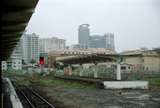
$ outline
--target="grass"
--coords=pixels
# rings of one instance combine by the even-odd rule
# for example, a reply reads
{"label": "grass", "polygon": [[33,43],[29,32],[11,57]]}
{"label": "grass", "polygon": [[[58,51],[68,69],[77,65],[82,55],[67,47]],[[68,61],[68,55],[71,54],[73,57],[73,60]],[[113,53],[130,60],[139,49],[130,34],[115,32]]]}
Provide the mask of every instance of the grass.
{"label": "grass", "polygon": [[89,89],[95,89],[97,88],[93,85],[89,84],[83,84],[78,82],[68,81],[57,79],[51,76],[47,76],[43,77],[42,76],[38,76],[36,80],[32,81],[34,80],[30,80],[36,85],[47,86],[59,86],[64,88],[68,88],[69,90],[69,88],[80,89],[86,89],[84,90]]}
{"label": "grass", "polygon": [[149,81],[150,85],[155,86],[160,86],[160,78],[146,78],[147,81]]}
{"label": "grass", "polygon": [[71,88],[76,89],[91,90],[97,89],[96,88],[96,86],[92,84],[80,83],[81,82],[71,81],[58,79],[53,76],[55,75],[52,75],[52,73],[46,76],[41,75],[39,74],[33,75],[25,74],[21,71],[12,70],[8,70],[3,72],[3,76],[11,78],[15,77],[19,79],[20,80],[16,81],[19,85],[32,85],[30,84],[45,86],[54,86],[61,87],[69,89]]}
{"label": "grass", "polygon": [[25,75],[22,70],[5,70],[7,71],[2,71],[2,75],[6,77],[19,76],[23,76],[21,77],[25,76]]}

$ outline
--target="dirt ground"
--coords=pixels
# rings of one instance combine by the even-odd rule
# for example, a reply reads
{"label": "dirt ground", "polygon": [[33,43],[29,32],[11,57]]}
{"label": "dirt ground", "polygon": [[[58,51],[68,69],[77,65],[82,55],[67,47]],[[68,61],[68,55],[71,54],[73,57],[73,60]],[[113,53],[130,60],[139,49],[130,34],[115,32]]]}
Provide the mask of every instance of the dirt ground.
{"label": "dirt ground", "polygon": [[77,89],[69,88],[65,88],[58,86],[43,87],[41,86],[34,86],[33,88],[41,93],[41,95],[43,95],[49,99],[51,103],[54,103],[57,107],[55,108],[160,108],[160,89],[158,88],[151,89],[147,90],[107,90],[99,89],[89,90]]}

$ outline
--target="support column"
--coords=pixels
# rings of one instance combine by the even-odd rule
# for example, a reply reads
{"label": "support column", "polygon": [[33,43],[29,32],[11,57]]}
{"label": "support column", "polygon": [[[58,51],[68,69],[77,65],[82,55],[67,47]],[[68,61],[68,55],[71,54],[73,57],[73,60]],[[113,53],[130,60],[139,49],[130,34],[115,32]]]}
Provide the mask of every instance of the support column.
{"label": "support column", "polygon": [[94,78],[97,78],[98,76],[98,74],[96,68],[93,69],[94,73]]}
{"label": "support column", "polygon": [[121,80],[121,67],[120,63],[117,63],[117,67],[116,78],[117,80]]}
{"label": "support column", "polygon": [[83,67],[81,63],[80,65],[80,69],[79,76],[83,76]]}
{"label": "support column", "polygon": [[72,75],[72,69],[70,64],[68,67],[69,75]]}
{"label": "support column", "polygon": [[93,67],[94,74],[94,78],[97,78],[98,77],[98,73],[96,69],[97,68],[97,64],[99,63],[95,62],[94,61],[95,67],[94,69]]}

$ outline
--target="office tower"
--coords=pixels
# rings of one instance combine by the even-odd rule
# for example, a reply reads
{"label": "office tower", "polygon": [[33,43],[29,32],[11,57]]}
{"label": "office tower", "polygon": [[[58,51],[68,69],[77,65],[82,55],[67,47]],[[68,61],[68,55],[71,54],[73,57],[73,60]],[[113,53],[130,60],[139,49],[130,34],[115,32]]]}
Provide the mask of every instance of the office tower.
{"label": "office tower", "polygon": [[89,45],[89,37],[90,35],[89,24],[83,24],[79,26],[78,31],[78,41],[80,45],[81,46],[88,47]]}
{"label": "office tower", "polygon": [[90,35],[89,46],[91,48],[106,48],[106,41],[105,36],[97,35],[92,35],[91,37]]}

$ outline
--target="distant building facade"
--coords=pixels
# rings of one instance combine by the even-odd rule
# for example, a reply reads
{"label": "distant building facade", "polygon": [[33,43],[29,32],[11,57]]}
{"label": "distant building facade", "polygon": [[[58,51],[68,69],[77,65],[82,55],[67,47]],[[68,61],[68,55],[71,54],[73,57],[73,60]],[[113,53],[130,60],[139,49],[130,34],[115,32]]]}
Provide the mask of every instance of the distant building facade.
{"label": "distant building facade", "polygon": [[92,35],[91,37],[90,35],[89,47],[92,48],[106,48],[107,45],[106,44],[107,40],[106,42],[106,37],[104,36],[96,35]]}
{"label": "distant building facade", "polygon": [[89,24],[83,24],[79,26],[78,31],[78,42],[80,46],[82,46],[87,47],[89,44],[89,39],[90,33]]}
{"label": "distant building facade", "polygon": [[130,51],[122,52],[121,55],[123,56],[123,60],[122,62],[127,64],[131,66],[131,70],[134,71],[143,71],[156,72],[160,72],[160,52],[158,52],[154,50],[137,50],[135,51]]}
{"label": "distant building facade", "polygon": [[103,36],[99,35],[94,35],[90,36],[89,45],[90,48],[103,48],[114,51],[115,50],[114,41],[114,34],[112,33],[109,33],[105,34]]}
{"label": "distant building facade", "polygon": [[79,44],[75,44],[71,46],[70,49],[88,49],[89,48],[88,44],[87,46],[85,45]]}
{"label": "distant building facade", "polygon": [[22,59],[23,59],[25,63],[30,63],[32,59],[33,60],[35,60],[38,64],[39,56],[39,36],[37,34],[33,33],[31,34],[23,34],[22,39],[21,37],[22,44],[21,42],[22,46]]}
{"label": "distant building facade", "polygon": [[22,68],[22,57],[21,46],[21,42],[19,42],[12,53],[10,57],[7,61],[2,61],[2,66],[1,64],[2,70],[12,69],[17,70],[21,70]]}
{"label": "distant building facade", "polygon": [[96,48],[107,48],[105,49],[110,50],[114,51],[115,50],[114,39],[114,34],[112,33],[107,33],[103,35],[90,35],[90,33],[89,24],[83,24],[79,26],[78,33],[78,42],[77,46],[74,46],[81,49]]}
{"label": "distant building facade", "polygon": [[39,40],[40,52],[41,53],[47,53],[54,50],[65,49],[66,45],[65,47],[66,42],[65,44],[66,41],[63,39],[61,39],[54,37],[50,38],[42,38]]}

